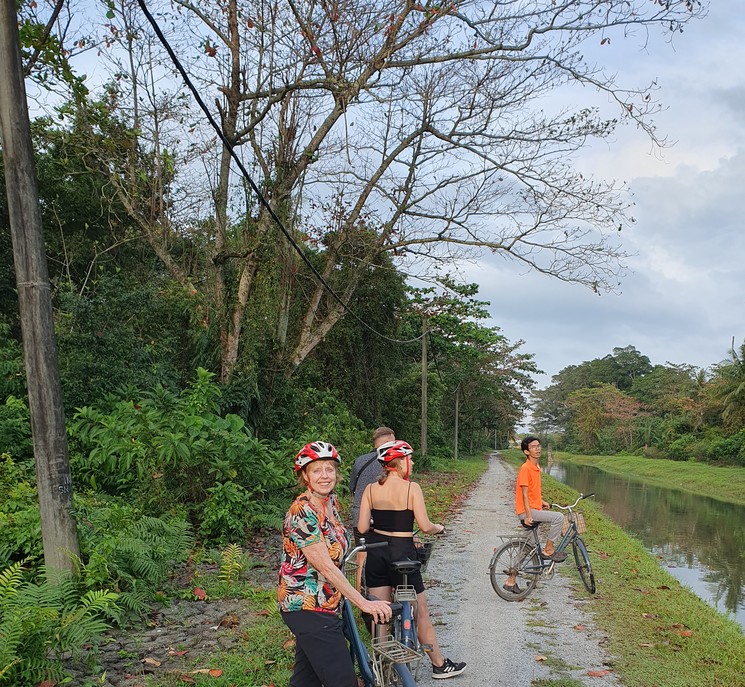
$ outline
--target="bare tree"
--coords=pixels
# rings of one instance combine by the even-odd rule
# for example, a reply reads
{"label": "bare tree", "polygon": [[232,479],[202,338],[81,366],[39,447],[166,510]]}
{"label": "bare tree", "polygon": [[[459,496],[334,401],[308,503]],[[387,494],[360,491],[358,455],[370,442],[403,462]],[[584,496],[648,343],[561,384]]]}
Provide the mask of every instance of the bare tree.
{"label": "bare tree", "polygon": [[[313,254],[320,271],[347,303],[365,271],[388,252],[402,269],[427,273],[432,263],[473,258],[488,250],[566,282],[580,283],[596,291],[614,289],[623,271],[624,254],[616,235],[631,220],[625,187],[615,182],[588,178],[573,168],[574,155],[591,140],[607,139],[622,120],[633,122],[660,144],[651,118],[659,108],[653,84],[627,89],[582,55],[585,41],[653,40],[653,33],[672,35],[703,11],[694,0],[581,0],[417,3],[411,0],[268,0],[175,1],[157,6],[159,23],[219,121],[228,145],[238,151],[291,235]],[[229,379],[238,359],[242,328],[261,270],[274,281],[281,306],[272,326],[286,376],[291,375],[345,313],[342,305],[302,278],[303,272],[262,206],[240,194],[244,187],[224,145],[215,142],[201,190],[208,184],[213,205],[200,222],[173,223],[145,233],[156,251],[189,288],[204,289],[220,327],[222,380]],[[198,282],[170,251],[174,235],[190,236],[209,227],[204,278]],[[573,83],[617,106],[617,114],[604,118],[590,100],[560,107],[554,96]],[[196,124],[192,113],[183,141],[199,136],[207,151],[211,135]],[[191,147],[172,150],[177,166],[188,171]],[[289,311],[302,295],[304,314],[290,327]],[[162,156],[153,137],[147,143],[155,159]],[[122,33],[144,40],[141,29]],[[132,86],[142,75],[132,68]],[[132,10],[120,6],[121,21]],[[124,171],[110,168],[113,175],[126,178]]]}

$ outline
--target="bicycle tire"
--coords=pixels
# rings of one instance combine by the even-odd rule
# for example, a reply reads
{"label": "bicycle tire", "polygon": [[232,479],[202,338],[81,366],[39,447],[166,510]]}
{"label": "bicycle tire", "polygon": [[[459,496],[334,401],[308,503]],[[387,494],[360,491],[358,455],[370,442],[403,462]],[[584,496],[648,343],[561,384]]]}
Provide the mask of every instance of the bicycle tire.
{"label": "bicycle tire", "polygon": [[[541,569],[541,563],[540,558],[531,543],[526,540],[513,540],[505,544],[494,553],[489,566],[490,580],[494,591],[503,599],[507,601],[519,601],[527,597],[535,588]],[[522,582],[525,586],[520,593],[516,594],[504,589],[502,585],[511,574],[515,574],[518,585]]]}
{"label": "bicycle tire", "polygon": [[585,587],[591,595],[596,593],[596,583],[589,556],[587,549],[581,537],[577,536],[572,543],[575,560],[578,571]]}

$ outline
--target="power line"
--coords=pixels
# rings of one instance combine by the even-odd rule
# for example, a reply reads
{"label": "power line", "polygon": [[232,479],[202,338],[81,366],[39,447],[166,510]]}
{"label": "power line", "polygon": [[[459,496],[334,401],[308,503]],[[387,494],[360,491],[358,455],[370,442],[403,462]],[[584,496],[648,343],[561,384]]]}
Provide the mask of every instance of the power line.
{"label": "power line", "polygon": [[275,213],[255,183],[237,155],[232,144],[228,140],[215,120],[161,30],[159,26],[146,7],[144,0],[138,0],[138,4],[172,61],[202,111],[237,165],[240,171],[255,193],[260,203],[268,213],[292,247],[311,271],[316,279],[333,299],[348,313],[363,326],[377,336],[392,343],[403,344],[413,343],[421,339],[422,335],[406,340],[394,339],[378,331],[366,322],[352,310],[348,306],[326,281],[305,254]]}

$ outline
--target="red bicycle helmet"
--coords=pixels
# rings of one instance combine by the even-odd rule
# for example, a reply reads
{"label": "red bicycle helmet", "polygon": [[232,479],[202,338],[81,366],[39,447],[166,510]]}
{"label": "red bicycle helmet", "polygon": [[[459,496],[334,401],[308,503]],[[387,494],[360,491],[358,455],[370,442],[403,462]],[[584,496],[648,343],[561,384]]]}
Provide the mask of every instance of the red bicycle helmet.
{"label": "red bicycle helmet", "polygon": [[334,460],[340,464],[341,460],[335,447],[331,443],[320,441],[315,441],[304,446],[297,455],[294,460],[295,472],[299,471],[312,461],[319,460]]}
{"label": "red bicycle helmet", "polygon": [[407,442],[400,440],[394,440],[381,445],[377,450],[378,455],[377,458],[380,463],[384,466],[396,458],[404,458],[413,454],[413,449]]}

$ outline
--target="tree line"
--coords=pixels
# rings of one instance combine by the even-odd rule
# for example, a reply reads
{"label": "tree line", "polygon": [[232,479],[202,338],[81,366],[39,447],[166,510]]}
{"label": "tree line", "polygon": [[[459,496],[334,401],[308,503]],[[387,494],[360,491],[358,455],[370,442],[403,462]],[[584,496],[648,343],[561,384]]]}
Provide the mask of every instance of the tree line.
{"label": "tree line", "polygon": [[678,460],[694,459],[720,464],[745,465],[745,342],[737,348],[733,338],[729,356],[705,369],[686,364],[651,365],[650,359],[632,346],[614,348],[611,354],[562,369],[547,388],[534,392],[533,424],[536,431],[553,438],[557,446],[576,452],[606,454],[629,452]]}

